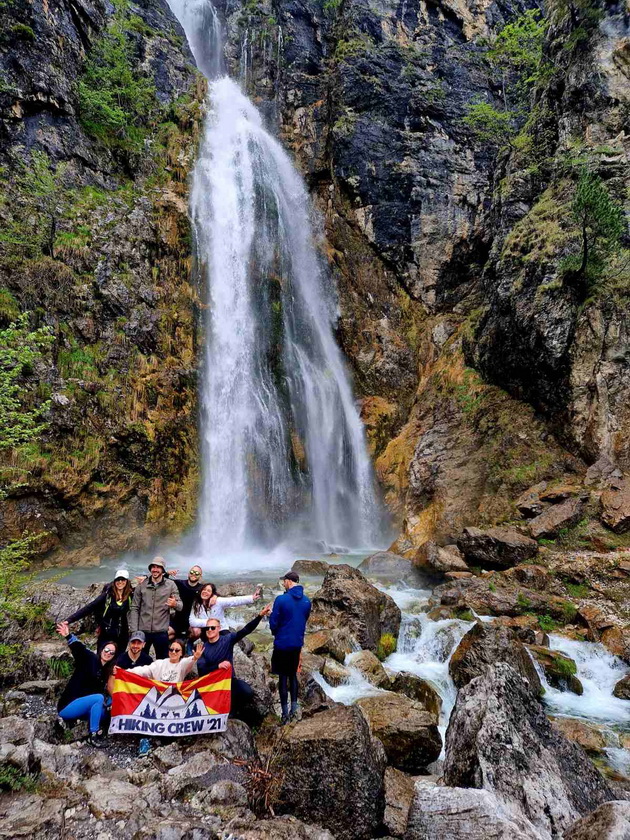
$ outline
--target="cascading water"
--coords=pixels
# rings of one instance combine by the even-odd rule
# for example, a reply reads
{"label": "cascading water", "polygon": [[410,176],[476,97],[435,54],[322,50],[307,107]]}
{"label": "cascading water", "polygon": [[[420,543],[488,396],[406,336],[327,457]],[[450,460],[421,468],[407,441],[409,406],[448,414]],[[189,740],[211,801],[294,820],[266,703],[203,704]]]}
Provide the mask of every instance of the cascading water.
{"label": "cascading water", "polygon": [[221,77],[221,27],[215,11],[207,0],[170,0],[171,9],[181,22],[198,65],[211,82],[205,131],[193,177],[191,205],[196,235],[198,260],[209,290],[206,351],[202,397],[203,480],[200,507],[200,554],[204,557],[285,542],[314,547],[377,547],[381,540],[381,512],[376,497],[373,474],[344,362],[334,339],[336,300],[330,279],[321,266],[313,243],[307,191],[284,150],[265,130],[258,112],[232,79]]}

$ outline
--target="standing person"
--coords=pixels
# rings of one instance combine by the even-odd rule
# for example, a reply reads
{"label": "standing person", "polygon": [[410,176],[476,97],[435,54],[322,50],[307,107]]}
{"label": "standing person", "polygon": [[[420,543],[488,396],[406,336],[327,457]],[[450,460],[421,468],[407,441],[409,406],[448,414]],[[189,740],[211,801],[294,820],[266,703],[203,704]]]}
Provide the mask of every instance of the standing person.
{"label": "standing person", "polygon": [[261,589],[259,585],[252,595],[226,597],[218,596],[216,586],[212,582],[203,585],[199,592],[195,595],[189,617],[189,624],[191,628],[205,628],[209,623],[210,619],[217,619],[224,628],[228,623],[225,614],[225,609],[236,606],[240,606],[253,603],[261,597]]}
{"label": "standing person", "polygon": [[102,593],[84,607],[80,609],[65,619],[66,623],[71,624],[88,615],[95,615],[97,626],[97,652],[99,653],[108,641],[115,641],[118,651],[125,650],[129,637],[128,618],[132,602],[133,594],[128,571],[124,569],[118,569],[113,582],[105,586]]}
{"label": "standing person", "polygon": [[[211,619],[207,626],[207,640],[202,655],[197,664],[197,669],[200,677],[219,669],[226,669],[233,665],[233,652],[235,644],[255,630],[262,618],[271,612],[271,605],[266,605],[255,618],[238,631],[232,631],[221,633],[221,623],[216,619]],[[233,710],[239,710],[248,704],[254,693],[248,683],[233,676],[231,685]]]}
{"label": "standing person", "polygon": [[66,639],[74,659],[75,669],[58,702],[58,714],[65,721],[74,721],[86,718],[89,722],[89,735],[87,741],[91,746],[98,747],[103,746],[101,739],[102,735],[100,729],[107,705],[108,683],[112,675],[117,648],[115,643],[110,641],[105,644],[98,655],[88,649],[75,635],[70,633],[68,622],[63,621],[57,625],[57,632]]}
{"label": "standing person", "polygon": [[182,610],[173,616],[171,625],[175,631],[176,637],[182,638],[186,636],[188,632],[188,619],[196,593],[197,595],[203,587],[201,580],[202,574],[201,566],[195,565],[189,569],[187,580],[178,580],[176,576],[179,570],[175,569],[168,572],[170,578],[176,584],[182,603]]}
{"label": "standing person", "polygon": [[[271,672],[279,676],[279,690],[282,712],[281,722],[283,726],[296,716],[298,711],[298,684],[297,675],[306,626],[311,610],[311,602],[304,594],[303,588],[299,583],[299,575],[289,570],[280,581],[286,592],[275,599],[269,622],[274,641],[271,665]],[[291,699],[290,712],[288,705],[289,691]]]}
{"label": "standing person", "polygon": [[152,644],[154,648],[156,659],[166,659],[168,655],[168,631],[170,620],[170,609],[182,610],[182,602],[174,582],[165,577],[166,566],[162,557],[155,557],[148,566],[150,577],[138,585],[135,591],[129,615],[129,629],[133,634],[140,629],[146,636],[145,652],[149,653]]}
{"label": "standing person", "polygon": [[152,657],[147,654],[144,650],[146,639],[145,634],[141,631],[135,631],[130,638],[127,650],[119,655],[116,661],[116,665],[125,669],[130,669],[135,666],[150,665],[153,661]]}

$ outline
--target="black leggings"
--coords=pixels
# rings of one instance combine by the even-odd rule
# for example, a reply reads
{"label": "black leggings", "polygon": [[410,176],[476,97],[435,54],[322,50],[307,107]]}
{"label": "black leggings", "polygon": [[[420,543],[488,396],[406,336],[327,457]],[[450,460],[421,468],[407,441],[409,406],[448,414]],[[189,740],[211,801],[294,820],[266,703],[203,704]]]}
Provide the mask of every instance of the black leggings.
{"label": "black leggings", "polygon": [[279,677],[279,692],[282,709],[286,709],[288,705],[288,695],[290,690],[291,702],[292,704],[297,703],[298,695],[298,681],[296,673],[290,676],[281,674]]}

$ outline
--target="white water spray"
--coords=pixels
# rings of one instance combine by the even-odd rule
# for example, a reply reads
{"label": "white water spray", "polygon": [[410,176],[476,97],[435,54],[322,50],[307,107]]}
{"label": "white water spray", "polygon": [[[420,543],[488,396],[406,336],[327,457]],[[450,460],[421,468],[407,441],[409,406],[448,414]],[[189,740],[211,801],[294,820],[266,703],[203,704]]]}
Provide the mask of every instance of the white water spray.
{"label": "white water spray", "polygon": [[284,149],[264,129],[259,113],[233,80],[215,77],[221,72],[221,25],[208,0],[169,0],[183,27],[198,65],[210,81],[208,118],[193,178],[191,205],[197,241],[198,261],[209,291],[206,350],[201,391],[202,417],[203,476],[199,518],[200,552],[202,557],[285,542],[328,550],[334,547],[375,547],[380,544],[381,516],[362,428],[341,354],[335,342],[336,301],[330,278],[322,268],[313,244],[308,194]]}

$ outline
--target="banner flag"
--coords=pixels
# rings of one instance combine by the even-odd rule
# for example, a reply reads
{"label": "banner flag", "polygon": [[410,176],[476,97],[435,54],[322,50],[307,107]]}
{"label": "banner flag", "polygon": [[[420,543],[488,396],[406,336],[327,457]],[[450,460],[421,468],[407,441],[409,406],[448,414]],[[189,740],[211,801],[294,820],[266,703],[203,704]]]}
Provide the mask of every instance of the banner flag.
{"label": "banner flag", "polygon": [[170,737],[223,732],[226,728],[231,702],[231,688],[232,668],[228,670],[218,669],[202,677],[178,683],[170,683],[152,680],[123,669],[118,670],[114,682],[109,732],[116,734],[135,734]]}

